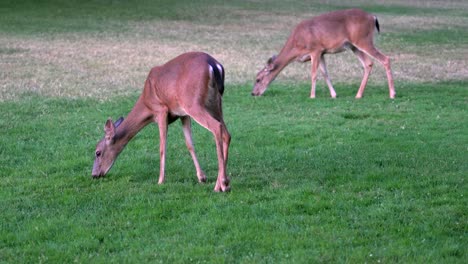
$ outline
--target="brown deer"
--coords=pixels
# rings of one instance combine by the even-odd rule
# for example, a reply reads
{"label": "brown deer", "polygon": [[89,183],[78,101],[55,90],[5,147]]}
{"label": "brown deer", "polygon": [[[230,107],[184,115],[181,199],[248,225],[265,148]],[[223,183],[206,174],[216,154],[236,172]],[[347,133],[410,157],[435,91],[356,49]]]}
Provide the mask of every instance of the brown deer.
{"label": "brown deer", "polygon": [[160,138],[160,172],[158,184],[162,184],[165,179],[165,156],[168,125],[180,118],[182,123],[186,144],[194,163],[199,182],[206,182],[206,177],[198,162],[194,149],[191,132],[191,118],[213,133],[215,139],[218,159],[218,176],[214,191],[230,191],[229,180],[226,174],[226,169],[228,157],[228,151],[231,137],[223,120],[222,107],[222,97],[224,89],[224,69],[222,65],[209,55],[201,52],[191,52],[180,55],[161,66],[152,68],[146,80],[144,90],[126,119],[121,118],[114,123],[109,117],[104,127],[105,135],[103,139],[99,141],[96,147],[92,176],[97,177],[103,176],[109,171],[117,157],[132,138],[144,127],[152,122],[158,123]]}
{"label": "brown deer", "polygon": [[390,99],[396,96],[389,58],[375,48],[373,43],[373,39],[375,28],[379,32],[379,24],[376,16],[367,13],[357,8],[326,13],[300,23],[295,27],[278,56],[274,56],[269,59],[266,66],[257,74],[256,79],[252,93],[253,96],[258,96],[264,93],[268,86],[283,69],[294,60],[302,62],[311,61],[311,80],[312,84],[310,97],[315,98],[317,71],[319,67],[329,88],[332,99],[337,96],[327,72],[324,55],[328,53],[332,54],[341,52],[347,49],[351,49],[358,58],[362,64],[364,69],[364,75],[358,91],[355,98],[361,98],[368,80],[373,64],[371,57],[382,63],[385,68],[388,81]]}

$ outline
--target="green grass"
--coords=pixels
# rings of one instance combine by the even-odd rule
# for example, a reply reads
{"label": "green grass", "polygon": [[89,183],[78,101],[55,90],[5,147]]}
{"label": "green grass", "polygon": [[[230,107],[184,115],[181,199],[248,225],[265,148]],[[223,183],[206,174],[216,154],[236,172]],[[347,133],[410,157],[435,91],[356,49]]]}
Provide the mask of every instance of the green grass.
{"label": "green grass", "polygon": [[185,19],[190,20],[196,17],[194,11],[203,12],[200,6],[191,1],[170,1],[166,0],[150,1],[117,1],[95,0],[79,1],[44,0],[40,1],[3,1],[0,5],[0,11],[2,24],[0,30],[8,33],[31,34],[45,33],[50,34],[73,32],[102,32],[110,30],[115,31],[121,31],[125,29],[125,22],[130,21],[150,20],[156,18],[159,20],[164,19],[170,20]]}
{"label": "green grass", "polygon": [[[327,57],[338,98],[330,99],[323,80],[318,81],[317,99],[309,99],[310,84],[307,65],[290,65],[260,98],[250,97],[254,74],[269,55],[278,51],[296,20],[318,13],[343,7],[342,1],[167,1],[28,1],[0,2],[0,255],[0,263],[107,263],[111,262],[212,263],[395,263],[464,263],[468,257],[467,183],[468,167],[468,96],[466,34],[466,3],[461,1],[427,2],[422,0],[373,2],[361,0],[354,5],[376,13],[382,26],[378,47],[391,56],[398,98],[390,101],[383,69],[377,62],[363,99],[354,99],[361,77],[355,57],[343,55]],[[208,184],[199,184],[178,121],[169,127],[165,185],[158,185],[159,145],[157,125],[152,124],[142,130],[121,154],[107,177],[97,180],[91,178],[94,147],[103,132],[104,120],[127,115],[138,96],[149,68],[190,49],[205,50],[221,60],[228,72],[224,104],[225,121],[232,137],[228,170],[232,186],[231,193],[213,193],[218,168],[213,136],[199,125],[193,125],[195,146],[201,165],[208,177]]]}
{"label": "green grass", "polygon": [[337,99],[319,98],[313,101],[307,98],[308,85],[293,87],[273,85],[263,98],[248,97],[249,86],[228,86],[225,96],[226,121],[233,138],[228,171],[232,181],[233,192],[226,194],[212,193],[217,167],[214,144],[211,134],[197,125],[193,126],[196,146],[203,167],[208,175],[208,185],[199,185],[178,122],[170,127],[167,164],[167,183],[157,186],[158,156],[157,128],[153,124],[143,130],[121,155],[109,175],[104,179],[92,180],[90,175],[94,145],[101,135],[105,117],[126,115],[138,95],[106,102],[78,99],[45,98],[30,94],[17,101],[3,102],[0,107],[4,117],[0,123],[2,167],[0,189],[1,225],[0,258],[6,261],[32,262],[41,261],[64,262],[152,261],[171,262],[342,262],[462,262],[467,256],[467,188],[465,179],[467,171],[467,82],[401,85],[398,100],[386,99],[386,87],[369,87],[365,99],[353,100],[354,91],[341,84],[336,87],[343,95]]}

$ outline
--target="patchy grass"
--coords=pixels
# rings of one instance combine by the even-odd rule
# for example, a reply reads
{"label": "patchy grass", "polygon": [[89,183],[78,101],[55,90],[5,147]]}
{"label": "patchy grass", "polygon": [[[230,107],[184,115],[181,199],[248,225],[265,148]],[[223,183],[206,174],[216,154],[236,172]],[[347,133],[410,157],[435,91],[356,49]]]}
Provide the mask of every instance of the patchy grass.
{"label": "patchy grass", "polygon": [[[256,73],[272,54],[278,53],[294,25],[300,20],[335,8],[339,2],[316,3],[272,1],[268,4],[240,1],[225,3],[173,1],[139,2],[115,1],[111,3],[100,1],[75,2],[71,1],[25,1],[18,5],[14,2],[2,2],[0,11],[0,57],[0,100],[12,99],[25,92],[32,92],[47,96],[87,97],[105,99],[117,95],[127,95],[141,89],[145,77],[151,67],[161,64],[183,52],[194,50],[202,50],[212,54],[222,62],[228,71],[227,82],[238,84],[251,83]],[[377,38],[377,47],[392,58],[396,81],[433,81],[465,80],[468,57],[465,26],[468,22],[467,16],[456,16],[464,2],[450,2],[425,4],[421,1],[397,1],[383,5],[375,5],[384,9],[394,7],[425,10],[429,8],[444,9],[438,16],[421,12],[402,12],[398,14],[369,9],[377,14],[381,24],[382,32]],[[327,56],[328,66],[332,80],[338,83],[359,82],[362,77],[360,62],[349,52]],[[293,63],[276,80],[287,84],[309,81],[309,64]],[[379,85],[386,83],[384,69],[377,62],[370,79],[371,83]],[[355,2],[365,7],[366,1]]]}

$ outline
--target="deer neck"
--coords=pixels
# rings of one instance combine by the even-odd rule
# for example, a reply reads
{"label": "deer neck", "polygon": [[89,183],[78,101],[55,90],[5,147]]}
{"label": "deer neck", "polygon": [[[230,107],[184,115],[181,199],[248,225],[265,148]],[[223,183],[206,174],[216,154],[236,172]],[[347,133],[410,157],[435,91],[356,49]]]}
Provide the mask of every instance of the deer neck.
{"label": "deer neck", "polygon": [[123,149],[130,140],[142,129],[147,125],[153,121],[153,117],[151,113],[148,109],[143,102],[141,96],[128,115],[116,129],[115,136],[115,143],[119,148],[119,152]]}
{"label": "deer neck", "polygon": [[269,75],[270,79],[270,82],[274,80],[279,73],[288,65],[294,60],[298,57],[297,56],[290,47],[291,46],[289,42],[289,40],[287,44],[286,44],[278,55],[272,63],[274,64],[273,70],[271,71]]}

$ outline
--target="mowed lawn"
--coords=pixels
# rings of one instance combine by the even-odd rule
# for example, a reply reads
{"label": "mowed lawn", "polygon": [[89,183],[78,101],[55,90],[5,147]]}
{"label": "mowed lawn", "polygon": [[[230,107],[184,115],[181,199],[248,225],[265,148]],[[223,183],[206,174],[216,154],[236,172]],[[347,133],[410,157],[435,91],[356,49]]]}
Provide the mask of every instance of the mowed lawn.
{"label": "mowed lawn", "polygon": [[[277,54],[297,20],[331,10],[352,7],[339,1],[234,1],[226,3],[215,1],[42,1],[4,2],[0,7],[0,263],[70,263],[148,262],[175,263],[199,262],[220,263],[364,263],[464,263],[468,256],[467,176],[468,172],[468,48],[468,5],[462,1],[435,2],[394,0],[379,4],[369,1],[356,1],[353,5],[378,15],[382,32],[377,38],[377,47],[392,58],[397,98],[389,99],[384,70],[376,63],[363,99],[354,99],[362,74],[359,62],[350,52],[327,56],[328,67],[339,98],[330,100],[324,80],[319,77],[317,99],[309,99],[309,64],[292,64],[281,74],[262,97],[250,97],[255,74],[272,54]],[[158,186],[159,146],[157,125],[149,125],[129,143],[106,178],[92,180],[91,173],[95,145],[102,136],[105,119],[126,116],[138,97],[149,69],[189,50],[204,50],[220,60],[227,70],[224,103],[225,120],[232,137],[228,168],[232,189],[230,193],[213,193],[218,168],[213,136],[201,126],[193,124],[195,146],[201,165],[209,178],[206,184],[198,184],[193,164],[184,142],[180,121],[169,127],[166,167],[166,183]]]}

